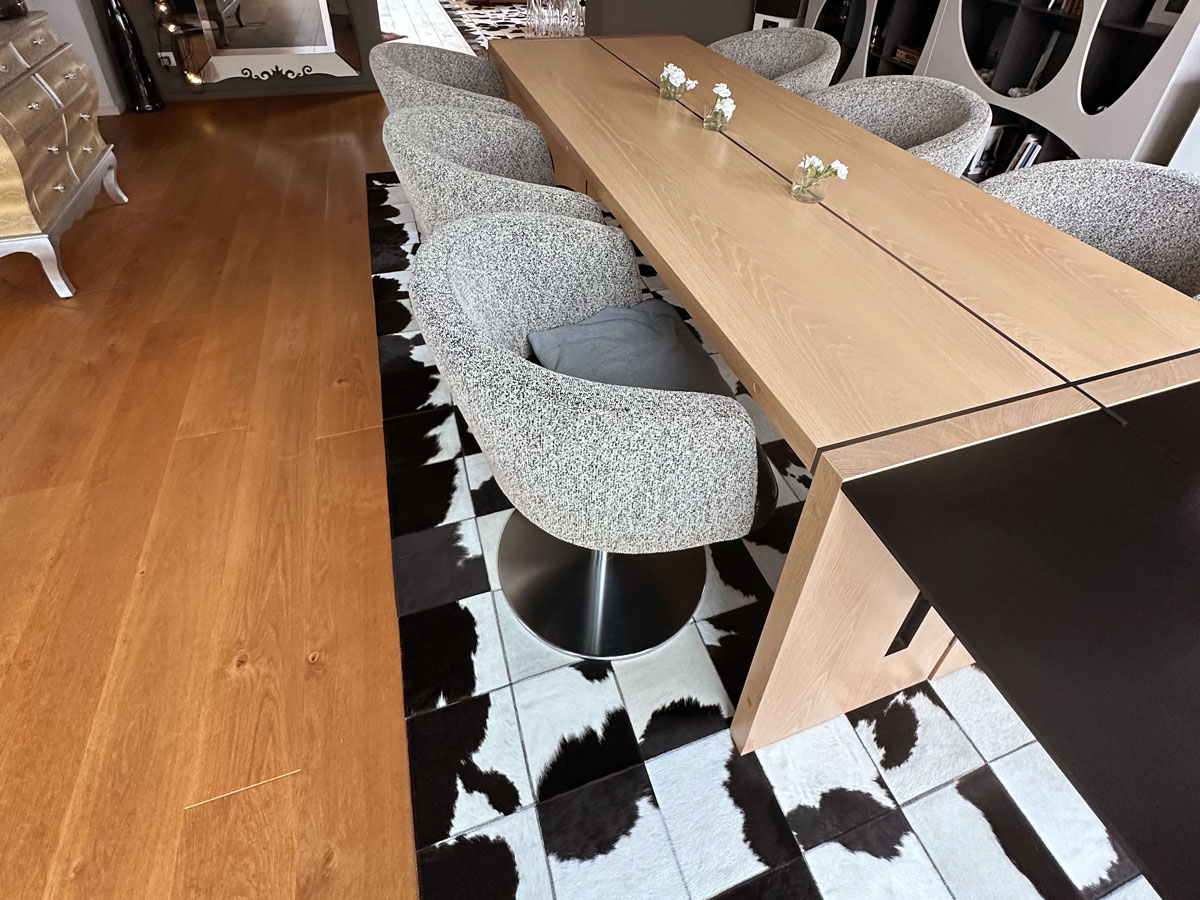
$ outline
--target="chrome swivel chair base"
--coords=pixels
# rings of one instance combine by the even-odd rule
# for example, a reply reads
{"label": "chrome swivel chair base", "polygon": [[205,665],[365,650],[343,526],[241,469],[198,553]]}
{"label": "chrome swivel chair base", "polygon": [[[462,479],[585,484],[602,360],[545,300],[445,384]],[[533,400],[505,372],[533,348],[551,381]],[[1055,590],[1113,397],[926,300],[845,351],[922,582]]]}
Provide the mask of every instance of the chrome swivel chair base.
{"label": "chrome swivel chair base", "polygon": [[624,554],[596,551],[562,541],[534,525],[515,509],[501,536],[498,553],[499,582],[506,598],[520,621],[537,637],[563,652],[588,659],[615,659],[645,653],[670,639],[685,626],[699,605],[706,575],[705,553],[702,547],[662,553]]}

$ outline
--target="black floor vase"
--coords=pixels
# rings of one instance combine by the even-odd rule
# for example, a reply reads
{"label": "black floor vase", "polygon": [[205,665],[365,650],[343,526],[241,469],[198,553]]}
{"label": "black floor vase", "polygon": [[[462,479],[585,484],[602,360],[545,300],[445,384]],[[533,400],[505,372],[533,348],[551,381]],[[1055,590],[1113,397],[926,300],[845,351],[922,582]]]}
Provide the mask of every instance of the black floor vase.
{"label": "black floor vase", "polygon": [[120,72],[130,110],[137,112],[152,112],[162,109],[165,105],[155,83],[141,45],[128,14],[120,0],[104,0],[104,7],[111,40],[114,60]]}

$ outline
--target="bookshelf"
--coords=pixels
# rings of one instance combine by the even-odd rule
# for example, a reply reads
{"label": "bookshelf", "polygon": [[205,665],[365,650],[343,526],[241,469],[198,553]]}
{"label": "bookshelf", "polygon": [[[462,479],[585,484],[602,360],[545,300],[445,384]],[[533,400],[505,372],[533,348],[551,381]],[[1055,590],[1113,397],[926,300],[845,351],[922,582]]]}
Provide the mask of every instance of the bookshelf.
{"label": "bookshelf", "polygon": [[1039,143],[1033,163],[1075,156],[1125,158],[1167,163],[1200,102],[1194,87],[1200,80],[1200,0],[1188,0],[1175,18],[1156,13],[1153,0],[812,0],[798,21],[836,36],[844,50],[834,82],[873,75],[917,74],[949,79],[977,91],[991,103],[1006,144],[1016,138],[1015,153],[1030,135]]}

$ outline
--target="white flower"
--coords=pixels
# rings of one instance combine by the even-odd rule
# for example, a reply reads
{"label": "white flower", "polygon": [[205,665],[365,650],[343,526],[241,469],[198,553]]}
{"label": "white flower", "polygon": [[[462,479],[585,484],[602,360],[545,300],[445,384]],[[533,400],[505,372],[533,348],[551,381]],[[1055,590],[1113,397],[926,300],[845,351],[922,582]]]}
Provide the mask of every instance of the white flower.
{"label": "white flower", "polygon": [[698,85],[698,81],[689,79],[685,82],[685,86],[686,90],[690,91],[694,89]]}
{"label": "white flower", "polygon": [[679,67],[672,63],[667,63],[664,67],[663,71],[660,77],[665,78],[669,76],[675,71],[679,71]]}
{"label": "white flower", "polygon": [[729,98],[731,96],[731,92],[726,83],[716,83],[713,89],[713,93],[723,99]]}
{"label": "white flower", "polygon": [[682,86],[686,80],[686,76],[683,70],[677,69],[668,75],[668,80],[670,84],[676,87]]}
{"label": "white flower", "polygon": [[839,160],[834,160],[830,165],[830,167],[836,174],[840,180],[845,180],[848,172],[848,167]]}
{"label": "white flower", "polygon": [[715,108],[723,114],[727,121],[731,118],[736,107],[734,101],[729,97],[724,97],[716,102]]}
{"label": "white flower", "polygon": [[808,155],[803,160],[801,164],[805,169],[814,169],[818,171],[823,169],[824,165],[822,160],[814,155]]}

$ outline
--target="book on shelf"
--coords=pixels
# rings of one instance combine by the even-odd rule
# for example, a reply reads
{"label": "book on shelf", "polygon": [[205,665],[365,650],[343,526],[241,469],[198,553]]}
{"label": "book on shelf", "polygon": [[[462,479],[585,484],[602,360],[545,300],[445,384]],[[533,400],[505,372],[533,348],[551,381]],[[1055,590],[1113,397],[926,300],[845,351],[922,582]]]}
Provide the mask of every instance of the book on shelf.
{"label": "book on shelf", "polygon": [[1005,171],[1010,172],[1032,165],[1042,148],[1042,137],[1033,133],[1028,133],[1025,137],[1010,161]]}
{"label": "book on shelf", "polygon": [[894,59],[900,62],[916,66],[920,59],[921,53],[923,48],[915,48],[904,45],[897,45],[893,52]]}
{"label": "book on shelf", "polygon": [[990,126],[979,148],[966,168],[965,175],[972,180],[979,181],[1000,173],[1010,171],[1030,165],[1035,161],[1041,151],[1045,137],[1039,133],[1025,132],[1022,126],[1013,124],[1003,124]]}

